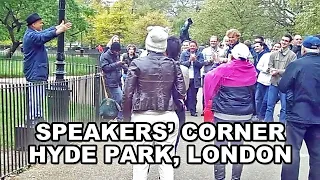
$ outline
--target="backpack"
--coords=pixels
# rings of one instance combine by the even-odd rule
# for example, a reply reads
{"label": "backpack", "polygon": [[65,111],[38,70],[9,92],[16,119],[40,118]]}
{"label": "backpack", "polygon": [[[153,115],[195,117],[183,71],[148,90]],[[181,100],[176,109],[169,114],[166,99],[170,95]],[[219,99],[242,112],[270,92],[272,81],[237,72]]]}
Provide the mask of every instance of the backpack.
{"label": "backpack", "polygon": [[110,98],[107,98],[103,99],[100,105],[99,112],[100,117],[102,117],[104,119],[115,119],[117,117],[118,113],[121,109],[119,104],[114,100]]}
{"label": "backpack", "polygon": [[100,76],[102,81],[103,91],[104,91],[105,97],[100,104],[99,111],[99,116],[103,118],[104,119],[110,119],[108,120],[114,119],[116,118],[118,114],[121,109],[120,105],[114,100],[108,97],[110,97],[108,94],[105,82],[103,75],[103,73],[101,73],[102,75]]}

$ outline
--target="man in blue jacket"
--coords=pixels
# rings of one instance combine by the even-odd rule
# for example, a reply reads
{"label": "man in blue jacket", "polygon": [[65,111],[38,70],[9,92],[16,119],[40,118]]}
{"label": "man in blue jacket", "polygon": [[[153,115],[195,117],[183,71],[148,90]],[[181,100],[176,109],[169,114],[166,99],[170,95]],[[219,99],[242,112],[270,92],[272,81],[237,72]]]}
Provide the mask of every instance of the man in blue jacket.
{"label": "man in blue jacket", "polygon": [[297,180],[299,176],[300,154],[300,150],[303,139],[307,146],[310,158],[309,159],[310,168],[309,173],[309,180],[314,180],[319,179],[320,175],[319,166],[320,168],[320,95],[319,91],[320,87],[320,57],[319,55],[320,39],[313,36],[309,36],[304,41],[302,45],[302,58],[290,63],[283,74],[278,87],[281,92],[285,93],[291,91],[293,95],[291,98],[287,99],[287,107],[286,118],[287,122],[286,133],[286,144],[291,145],[292,147],[292,164],[283,164],[281,179],[284,180]]}
{"label": "man in blue jacket", "polygon": [[[117,102],[120,106],[122,103],[122,88],[121,75],[122,77],[121,71],[122,69],[126,70],[128,69],[128,65],[124,61],[120,61],[120,55],[121,47],[120,43],[116,42],[114,42],[108,50],[100,56],[100,65],[106,82],[105,87],[110,92],[111,98]],[[123,119],[121,110],[117,115],[117,120],[120,121]]]}
{"label": "man in blue jacket", "polygon": [[23,40],[24,67],[23,71],[26,79],[29,84],[28,92],[29,104],[29,115],[28,119],[31,124],[35,125],[39,119],[43,118],[42,105],[44,93],[44,82],[48,80],[49,70],[49,65],[47,52],[46,48],[44,44],[49,41],[71,28],[72,24],[62,22],[60,25],[43,30],[42,31],[43,23],[42,18],[36,13],[29,15],[26,21],[28,27],[24,35]]}
{"label": "man in blue jacket", "polygon": [[180,57],[180,61],[181,65],[186,66],[189,70],[189,77],[190,81],[189,86],[187,93],[187,97],[186,102],[187,108],[190,112],[191,116],[198,116],[196,110],[197,100],[197,96],[198,90],[201,86],[201,75],[200,71],[204,64],[204,58],[202,53],[198,50],[198,46],[196,41],[190,41],[189,44],[189,49],[186,51],[182,52],[181,56]]}

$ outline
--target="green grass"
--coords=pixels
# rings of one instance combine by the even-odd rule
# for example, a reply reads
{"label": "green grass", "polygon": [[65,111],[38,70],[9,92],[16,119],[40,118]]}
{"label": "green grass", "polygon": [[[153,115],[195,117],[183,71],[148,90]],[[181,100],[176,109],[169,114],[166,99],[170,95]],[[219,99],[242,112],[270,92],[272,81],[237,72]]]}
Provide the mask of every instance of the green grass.
{"label": "green grass", "polygon": [[[65,71],[67,72],[66,76],[77,76],[90,74],[95,72],[95,66],[97,62],[97,58],[91,57],[86,55],[85,54],[83,58],[78,55],[66,55],[65,58]],[[19,55],[15,56],[10,59],[3,57],[5,56],[0,56],[0,78],[13,78],[24,77],[23,72],[23,56]],[[49,54],[49,70],[50,75],[54,75],[56,68],[55,61],[56,63],[56,56],[51,54],[50,56]]]}
{"label": "green grass", "polygon": [[[18,90],[18,88],[12,88],[17,90],[9,91],[2,88],[0,91],[0,102],[1,106],[0,107],[0,148],[14,147],[15,136],[15,128],[16,126],[24,124],[26,117],[27,113],[25,104],[26,102],[26,96],[22,89]],[[85,122],[94,121],[95,115],[95,110],[94,106],[85,104],[80,104],[76,102],[71,102],[70,100],[69,105],[69,122]],[[48,103],[46,99],[43,106],[45,118],[47,121],[48,115]]]}

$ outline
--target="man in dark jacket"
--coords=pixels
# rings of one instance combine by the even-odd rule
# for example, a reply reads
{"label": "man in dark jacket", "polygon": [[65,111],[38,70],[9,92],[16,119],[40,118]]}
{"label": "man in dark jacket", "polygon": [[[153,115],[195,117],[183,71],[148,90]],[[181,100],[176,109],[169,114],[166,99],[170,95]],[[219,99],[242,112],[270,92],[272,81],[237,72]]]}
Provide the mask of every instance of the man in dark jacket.
{"label": "man in dark jacket", "polygon": [[301,58],[301,48],[302,40],[303,40],[301,36],[302,35],[295,35],[293,39],[292,50],[297,56],[297,59]]}
{"label": "man in dark jacket", "polygon": [[23,48],[24,60],[23,64],[24,68],[23,71],[26,78],[27,82],[29,82],[28,94],[29,102],[29,115],[28,119],[32,125],[36,124],[38,120],[43,118],[42,105],[45,87],[42,83],[48,80],[49,70],[49,65],[47,51],[45,45],[45,43],[53,39],[62,33],[70,29],[72,25],[71,23],[64,23],[64,21],[58,26],[47,28],[49,29],[42,30],[43,24],[42,18],[36,13],[29,15],[26,20],[28,28],[25,32],[23,39]]}
{"label": "man in dark jacket", "polygon": [[309,35],[304,41],[302,45],[302,58],[299,59],[290,63],[283,74],[279,84],[279,90],[284,93],[290,90],[293,94],[292,99],[287,102],[286,121],[287,119],[286,134],[286,144],[291,145],[292,147],[292,164],[283,164],[281,179],[284,180],[297,180],[299,176],[300,154],[300,150],[303,139],[307,146],[310,158],[309,159],[310,168],[309,173],[309,180],[314,180],[319,179],[320,175],[319,166],[320,168],[320,96],[319,92],[320,86],[320,57],[319,55],[320,39]]}
{"label": "man in dark jacket", "polygon": [[[173,101],[173,88],[175,88],[177,93],[178,99],[183,99],[185,95],[185,87],[182,73],[178,65],[171,59],[164,55],[167,47],[168,31],[166,28],[156,26],[154,27],[148,27],[148,34],[145,42],[146,48],[149,52],[147,56],[141,57],[133,60],[130,66],[124,88],[123,110],[124,120],[136,123],[143,122],[147,122],[152,125],[159,122],[166,123],[170,122],[175,124],[173,132],[169,134],[168,138],[162,142],[157,141],[145,142],[146,141],[133,142],[134,149],[141,145],[170,145],[174,146],[177,138],[179,125],[179,120],[175,112],[176,108]],[[149,164],[139,164],[137,165],[133,165],[133,180],[147,180]],[[160,180],[174,180],[174,170],[172,165],[168,164],[159,165]],[[170,152],[170,156],[174,156],[174,151],[173,148]]]}
{"label": "man in dark jacket", "polygon": [[188,18],[185,22],[183,26],[180,30],[180,38],[181,42],[185,42],[183,41],[188,40],[190,41],[191,40],[189,36],[189,30],[190,26],[194,23],[193,22],[191,18]]}
{"label": "man in dark jacket", "polygon": [[[131,44],[130,43],[127,47],[127,52],[122,55],[122,60],[120,61],[123,61],[125,65],[129,67],[131,63],[134,59],[138,58],[138,55],[137,50],[135,45]],[[125,67],[123,74],[123,78],[124,82],[127,76],[127,73],[128,69],[126,68]]]}
{"label": "man in dark jacket", "polygon": [[[118,42],[114,42],[108,50],[100,56],[100,65],[104,74],[105,81],[106,83],[105,85],[111,95],[111,98],[115,100],[119,105],[121,105],[122,97],[122,93],[121,72],[122,68],[126,69],[127,67],[123,64],[126,64],[122,61],[120,61],[120,55],[121,47],[119,43]],[[120,111],[118,115],[118,120],[122,120],[122,112]]]}
{"label": "man in dark jacket", "polygon": [[201,68],[203,67],[204,63],[204,58],[202,53],[198,50],[198,46],[196,41],[190,41],[189,44],[189,49],[186,51],[182,52],[182,53],[180,57],[180,61],[181,65],[183,65],[189,68],[189,75],[190,81],[188,90],[187,95],[187,99],[186,101],[187,107],[190,112],[191,116],[197,116],[196,108],[197,102],[197,96],[198,90],[201,86],[201,79],[202,81],[201,73]]}

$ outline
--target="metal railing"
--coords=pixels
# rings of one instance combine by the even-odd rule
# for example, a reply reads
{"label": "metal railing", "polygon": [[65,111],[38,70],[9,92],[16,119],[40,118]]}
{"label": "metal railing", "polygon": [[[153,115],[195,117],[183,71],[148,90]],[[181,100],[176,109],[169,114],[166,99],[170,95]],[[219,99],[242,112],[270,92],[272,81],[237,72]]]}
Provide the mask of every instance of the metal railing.
{"label": "metal railing", "polygon": [[[25,82],[24,78],[4,78],[11,81],[3,81],[0,84],[0,172],[0,179],[3,179],[13,173],[18,173],[28,166],[28,145],[36,143],[34,136],[34,127],[37,122],[55,122],[59,121],[68,122],[90,122],[99,120],[99,108],[102,95],[99,68],[95,65],[85,64],[69,63],[66,67],[67,72],[73,69],[75,70],[70,72],[77,72],[76,69],[82,66],[84,74],[70,76],[66,76],[64,81],[58,82],[51,78],[48,82],[34,83]],[[3,68],[0,61],[0,69]],[[19,72],[21,69],[13,71]],[[22,62],[20,61],[12,61],[15,62]]]}
{"label": "metal railing", "polygon": [[[65,54],[65,71],[67,72],[66,76],[74,77],[75,76],[82,76],[95,73],[95,66],[99,64],[98,59],[100,54],[96,53],[95,54],[77,53],[71,54]],[[17,52],[9,59],[4,52],[0,52],[0,84],[9,83],[7,82],[14,81],[15,84],[17,81],[22,82],[24,78],[23,69],[23,56],[21,52]],[[54,77],[54,73],[56,69],[56,54],[48,54],[49,62],[49,75],[51,78]]]}

